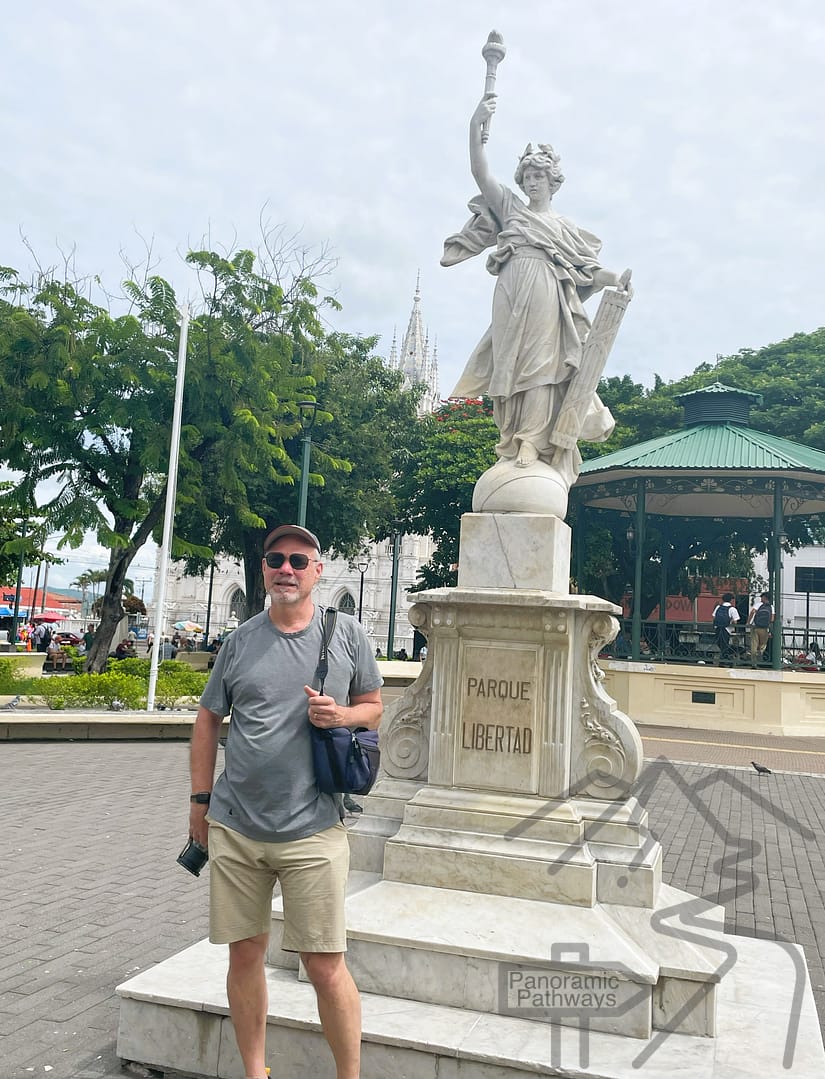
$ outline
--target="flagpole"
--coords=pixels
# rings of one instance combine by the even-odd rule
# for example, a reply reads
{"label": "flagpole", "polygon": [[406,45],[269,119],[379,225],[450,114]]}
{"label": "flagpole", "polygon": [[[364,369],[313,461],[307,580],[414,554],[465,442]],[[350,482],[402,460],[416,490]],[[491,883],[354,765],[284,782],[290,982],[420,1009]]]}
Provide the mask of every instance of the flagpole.
{"label": "flagpole", "polygon": [[154,711],[158,670],[165,615],[167,576],[171,553],[178,470],[183,395],[185,378],[186,356],[190,314],[188,304],[182,304],[181,309],[181,325],[176,378],[173,418],[171,437],[163,534],[158,575],[158,591],[155,603],[155,634],[152,649],[146,711]]}

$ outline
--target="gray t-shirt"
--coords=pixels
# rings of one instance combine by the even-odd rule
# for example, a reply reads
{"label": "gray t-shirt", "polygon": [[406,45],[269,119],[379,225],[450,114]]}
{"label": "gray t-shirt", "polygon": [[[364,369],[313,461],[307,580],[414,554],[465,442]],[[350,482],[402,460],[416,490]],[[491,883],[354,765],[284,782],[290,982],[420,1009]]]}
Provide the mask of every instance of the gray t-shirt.
{"label": "gray t-shirt", "polygon": [[[323,609],[317,606],[309,626],[296,633],[282,633],[264,611],[245,622],[224,642],[199,703],[221,717],[232,712],[225,753],[225,769],[215,783],[208,817],[257,841],[286,842],[308,837],[334,825],[339,818],[335,797],[318,792],[313,765],[305,684],[319,688],[316,672],[322,638]],[[341,704],[348,704],[351,695],[359,695],[381,687],[382,679],[367,638],[357,619],[340,613],[328,648],[329,668],[324,691]]]}

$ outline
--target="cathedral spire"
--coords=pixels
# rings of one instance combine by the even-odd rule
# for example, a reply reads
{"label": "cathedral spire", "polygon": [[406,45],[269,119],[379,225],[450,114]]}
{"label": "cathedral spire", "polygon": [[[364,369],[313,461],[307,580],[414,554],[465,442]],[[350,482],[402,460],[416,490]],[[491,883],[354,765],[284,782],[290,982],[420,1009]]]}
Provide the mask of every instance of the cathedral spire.
{"label": "cathedral spire", "polygon": [[395,332],[389,359],[390,369],[400,370],[404,377],[404,382],[407,386],[423,383],[426,388],[419,405],[419,413],[424,414],[432,411],[438,404],[437,374],[434,361],[429,354],[429,336],[424,327],[421,309],[420,270],[418,270],[412,309],[406,333],[401,344],[400,353],[397,349]]}

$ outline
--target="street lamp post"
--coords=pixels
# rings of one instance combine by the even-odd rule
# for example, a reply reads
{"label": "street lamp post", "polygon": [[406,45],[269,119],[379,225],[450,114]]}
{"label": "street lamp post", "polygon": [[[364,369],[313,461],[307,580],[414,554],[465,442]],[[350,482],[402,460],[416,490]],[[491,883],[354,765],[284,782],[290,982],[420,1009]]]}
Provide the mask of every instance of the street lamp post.
{"label": "street lamp post", "polygon": [[358,620],[360,624],[362,620],[363,603],[364,583],[364,577],[366,572],[369,567],[369,562],[358,562],[357,567],[360,574],[359,600],[358,605]]}
{"label": "street lamp post", "polygon": [[180,445],[182,408],[185,383],[185,375],[190,312],[188,304],[182,304],[181,309],[181,320],[170,445],[169,464],[167,474],[165,511],[158,577],[158,588],[156,603],[158,624],[151,656],[146,711],[154,711],[155,696],[166,605],[167,579],[172,543]]}
{"label": "street lamp post", "polygon": [[[20,612],[22,585],[25,562],[25,553],[21,544],[18,568],[11,632],[11,641],[12,651],[16,651],[16,644],[18,627],[20,620]],[[21,533],[21,539],[26,540],[28,520],[25,517],[22,522]],[[31,602],[28,607],[31,614]]]}
{"label": "street lamp post", "polygon": [[401,537],[400,532],[396,531],[393,536],[391,587],[388,635],[387,654],[387,659],[393,660],[395,651],[394,645],[396,612],[396,596],[398,584],[398,578]]}
{"label": "street lamp post", "polygon": [[317,401],[311,400],[297,402],[300,413],[302,433],[302,458],[299,497],[298,522],[299,526],[305,526],[307,502],[312,429],[314,425],[319,405]]}
{"label": "street lamp post", "polygon": [[211,620],[211,615],[215,566],[214,555],[210,564],[210,573],[207,602],[207,609],[205,629],[202,644],[202,651],[208,651]]}

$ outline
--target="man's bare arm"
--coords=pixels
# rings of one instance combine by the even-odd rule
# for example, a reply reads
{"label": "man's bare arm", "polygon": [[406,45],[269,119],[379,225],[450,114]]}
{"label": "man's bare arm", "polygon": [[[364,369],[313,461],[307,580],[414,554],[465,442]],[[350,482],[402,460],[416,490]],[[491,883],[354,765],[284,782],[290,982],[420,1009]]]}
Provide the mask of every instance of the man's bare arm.
{"label": "man's bare arm", "polygon": [[[211,792],[213,784],[218,742],[222,721],[222,717],[201,706],[198,711],[193,729],[190,750],[191,793]],[[191,836],[203,847],[208,847],[208,824],[205,819],[208,808],[206,804],[190,803],[189,831]]]}

